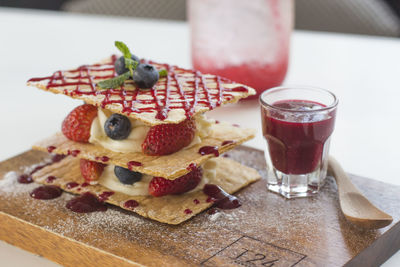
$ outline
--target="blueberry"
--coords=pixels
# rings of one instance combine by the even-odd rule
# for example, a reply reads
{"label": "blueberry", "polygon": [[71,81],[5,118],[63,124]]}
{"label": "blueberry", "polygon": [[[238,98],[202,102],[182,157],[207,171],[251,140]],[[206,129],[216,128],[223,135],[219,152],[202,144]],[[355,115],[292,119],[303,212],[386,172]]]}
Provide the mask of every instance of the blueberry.
{"label": "blueberry", "polygon": [[130,120],[126,117],[120,114],[114,113],[107,119],[104,125],[104,129],[107,136],[114,140],[121,140],[126,139],[129,135],[131,131],[131,124]]}
{"label": "blueberry", "polygon": [[142,174],[138,172],[132,171],[128,169],[119,166],[115,166],[114,171],[115,174],[121,183],[126,184],[132,185],[132,184],[141,180],[142,176]]}
{"label": "blueberry", "polygon": [[156,84],[159,78],[159,74],[156,68],[153,66],[149,64],[139,64],[133,73],[133,79],[137,86],[140,88],[146,89],[151,88]]}
{"label": "blueberry", "polygon": [[[118,75],[120,75],[130,70],[125,67],[125,58],[122,56],[116,60],[115,63],[115,70]],[[137,56],[133,55],[131,57],[132,60],[139,62],[140,60]]]}

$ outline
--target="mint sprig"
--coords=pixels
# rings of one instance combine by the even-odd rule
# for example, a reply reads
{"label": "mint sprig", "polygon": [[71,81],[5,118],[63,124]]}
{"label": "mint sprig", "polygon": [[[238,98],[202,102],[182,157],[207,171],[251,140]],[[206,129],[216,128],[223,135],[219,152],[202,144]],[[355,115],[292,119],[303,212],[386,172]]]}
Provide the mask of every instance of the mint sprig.
{"label": "mint sprig", "polygon": [[159,76],[160,78],[168,76],[168,71],[166,69],[162,69],[157,72],[159,72]]}
{"label": "mint sprig", "polygon": [[[132,54],[126,44],[120,41],[115,41],[115,47],[122,52],[125,62],[125,66],[129,71],[126,72],[116,77],[109,79],[101,81],[96,84],[102,89],[107,89],[111,88],[114,89],[123,85],[125,81],[131,78],[133,78],[133,73],[139,64],[140,63],[132,59]],[[168,72],[166,69],[162,69],[158,71],[159,73],[159,78],[168,76]]]}
{"label": "mint sprig", "polygon": [[97,84],[101,89],[107,89],[111,88],[113,89],[119,87],[123,85],[125,81],[131,77],[131,75],[130,71],[113,78],[101,81]]}
{"label": "mint sprig", "polygon": [[115,45],[122,53],[125,59],[127,58],[131,59],[132,55],[129,49],[126,44],[120,41],[115,41]]}

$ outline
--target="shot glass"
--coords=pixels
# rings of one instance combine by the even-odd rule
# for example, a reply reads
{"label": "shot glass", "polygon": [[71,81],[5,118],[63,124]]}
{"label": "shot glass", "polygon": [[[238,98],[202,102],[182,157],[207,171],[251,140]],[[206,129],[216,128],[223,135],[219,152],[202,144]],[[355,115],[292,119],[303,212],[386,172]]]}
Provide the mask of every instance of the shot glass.
{"label": "shot glass", "polygon": [[325,182],[327,170],[327,159],[329,152],[330,139],[333,132],[338,101],[334,94],[325,89],[301,86],[303,87],[276,87],[263,92],[260,96],[262,127],[263,135],[266,140],[267,148],[265,152],[268,174],[268,189],[288,198],[312,196],[318,192]]}

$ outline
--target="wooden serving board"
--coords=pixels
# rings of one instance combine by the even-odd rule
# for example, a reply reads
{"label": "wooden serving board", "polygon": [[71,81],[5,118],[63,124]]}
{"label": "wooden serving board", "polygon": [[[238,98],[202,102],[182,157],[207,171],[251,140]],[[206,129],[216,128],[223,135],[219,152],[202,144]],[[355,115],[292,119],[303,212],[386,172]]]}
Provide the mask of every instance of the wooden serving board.
{"label": "wooden serving board", "polygon": [[[253,184],[241,191],[237,194],[243,203],[242,207],[232,210],[221,210],[213,215],[205,212],[178,226],[171,226],[149,220],[115,207],[111,207],[105,212],[82,214],[74,213],[65,208],[65,202],[73,197],[66,192],[59,198],[52,200],[36,200],[29,197],[29,192],[38,185],[32,184],[25,185],[13,182],[8,172],[13,171],[22,172],[25,167],[41,161],[49,155],[41,152],[29,151],[23,154],[0,163],[0,238],[6,242],[45,257],[66,266],[272,266],[375,266],[382,263],[400,248],[400,187],[351,175],[353,181],[373,203],[393,216],[394,222],[387,227],[379,230],[364,231],[349,224],[340,211],[337,197],[336,186],[331,177],[318,196],[311,198],[287,200],[278,195],[267,191],[265,179]],[[263,152],[245,147],[240,147],[228,153],[230,157],[244,164],[258,169],[265,178]]]}

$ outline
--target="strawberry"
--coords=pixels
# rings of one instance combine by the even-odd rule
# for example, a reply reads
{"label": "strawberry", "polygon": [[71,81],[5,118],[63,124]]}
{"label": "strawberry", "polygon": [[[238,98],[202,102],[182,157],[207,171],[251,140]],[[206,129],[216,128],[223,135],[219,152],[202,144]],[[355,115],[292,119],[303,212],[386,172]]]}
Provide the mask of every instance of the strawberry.
{"label": "strawberry", "polygon": [[156,197],[162,196],[170,194],[179,194],[187,192],[193,189],[200,183],[202,176],[203,172],[201,167],[197,167],[190,172],[185,175],[178,178],[174,180],[170,180],[160,177],[153,177],[149,184],[149,194],[150,194]]}
{"label": "strawberry", "polygon": [[155,156],[158,155],[167,155],[173,153],[190,144],[193,139],[195,135],[196,125],[194,119],[188,119],[178,124],[163,124],[151,127],[148,132],[146,137],[142,145],[142,150],[144,154]]}
{"label": "strawberry", "polygon": [[69,139],[74,141],[87,143],[89,139],[90,135],[90,130],[92,122],[97,116],[97,109],[95,106],[88,104],[83,105],[79,106],[72,110],[64,120],[62,124],[62,131],[65,136]]}
{"label": "strawberry", "polygon": [[105,166],[104,164],[88,160],[82,159],[80,159],[80,168],[82,177],[84,178],[86,182],[90,183],[94,181],[97,181],[101,175],[103,171]]}

